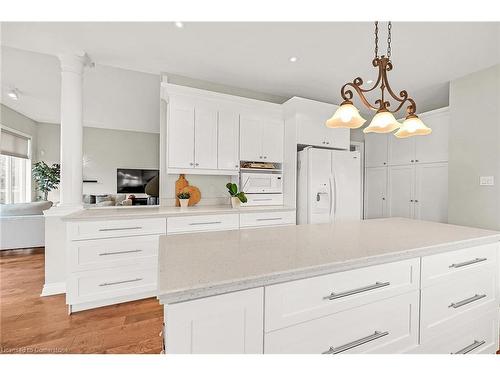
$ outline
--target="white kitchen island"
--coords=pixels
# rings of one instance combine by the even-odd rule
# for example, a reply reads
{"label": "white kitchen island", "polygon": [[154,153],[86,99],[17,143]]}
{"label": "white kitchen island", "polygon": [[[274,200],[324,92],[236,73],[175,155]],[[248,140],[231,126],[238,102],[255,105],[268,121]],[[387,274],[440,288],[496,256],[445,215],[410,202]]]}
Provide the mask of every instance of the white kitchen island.
{"label": "white kitchen island", "polygon": [[498,349],[499,265],[500,233],[486,230],[398,218],[338,223],[275,227],[165,236],[160,237],[158,297],[165,310],[164,344],[166,353],[493,353]]}

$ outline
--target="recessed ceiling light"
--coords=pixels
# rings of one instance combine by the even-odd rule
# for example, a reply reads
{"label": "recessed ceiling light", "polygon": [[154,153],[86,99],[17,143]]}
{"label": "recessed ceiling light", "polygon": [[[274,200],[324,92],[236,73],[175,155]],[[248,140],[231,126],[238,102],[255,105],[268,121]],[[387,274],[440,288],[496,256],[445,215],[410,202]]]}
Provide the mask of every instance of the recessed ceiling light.
{"label": "recessed ceiling light", "polygon": [[16,102],[19,98],[19,91],[16,89],[11,90],[7,95],[13,100],[16,100]]}
{"label": "recessed ceiling light", "polygon": [[367,84],[369,84],[373,83],[373,80],[369,80],[368,79]]}
{"label": "recessed ceiling light", "polygon": [[175,21],[175,26],[178,28],[183,28],[184,25],[183,22],[181,22],[177,21],[176,23]]}
{"label": "recessed ceiling light", "polygon": [[289,58],[289,61],[293,63],[297,61],[299,59],[297,57],[293,56]]}

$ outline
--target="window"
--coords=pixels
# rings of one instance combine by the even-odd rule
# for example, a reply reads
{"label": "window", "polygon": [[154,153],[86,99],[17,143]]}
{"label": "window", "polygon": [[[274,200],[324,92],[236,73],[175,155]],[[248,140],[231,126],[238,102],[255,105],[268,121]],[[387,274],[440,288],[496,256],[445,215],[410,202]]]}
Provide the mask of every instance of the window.
{"label": "window", "polygon": [[0,204],[31,202],[31,176],[30,143],[30,138],[25,135],[3,127],[1,128],[0,181]]}

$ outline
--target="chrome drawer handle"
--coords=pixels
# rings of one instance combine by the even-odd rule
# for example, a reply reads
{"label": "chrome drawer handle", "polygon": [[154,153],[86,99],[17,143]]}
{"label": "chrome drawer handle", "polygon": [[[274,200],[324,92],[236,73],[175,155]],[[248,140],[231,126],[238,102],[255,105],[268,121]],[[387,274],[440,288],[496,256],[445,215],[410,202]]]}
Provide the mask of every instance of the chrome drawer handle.
{"label": "chrome drawer handle", "polygon": [[102,287],[114,285],[126,283],[135,282],[143,280],[142,278],[137,278],[133,279],[114,282],[106,283],[99,284],[100,287]]}
{"label": "chrome drawer handle", "polygon": [[190,223],[188,224],[194,226],[197,225],[209,225],[220,224],[223,222],[219,221],[214,221],[212,222],[200,222],[194,223]]}
{"label": "chrome drawer handle", "polygon": [[388,335],[390,333],[387,331],[383,332],[375,331],[373,334],[365,337],[337,347],[331,347],[326,351],[321,354],[338,354],[340,353],[359,346],[364,344],[381,338]]}
{"label": "chrome drawer handle", "polygon": [[477,258],[472,260],[460,263],[455,263],[450,265],[449,268],[458,268],[473,264],[485,261],[488,259],[486,258]]}
{"label": "chrome drawer handle", "polygon": [[282,218],[281,217],[277,217],[275,218],[257,218],[256,221],[267,221],[282,220]]}
{"label": "chrome drawer handle", "polygon": [[460,307],[471,303],[486,297],[486,294],[479,295],[477,294],[474,296],[455,303],[452,303],[447,307],[451,308],[451,307],[455,308],[455,309]]}
{"label": "chrome drawer handle", "polygon": [[120,228],[104,228],[98,230],[102,232],[107,231],[114,231],[129,230],[142,229],[142,227],[124,227]]}
{"label": "chrome drawer handle", "polygon": [[390,285],[390,282],[376,282],[375,284],[355,289],[339,293],[335,294],[337,293],[332,292],[329,296],[323,297],[323,299],[332,300],[352,295],[380,288],[385,287]]}
{"label": "chrome drawer handle", "polygon": [[458,351],[454,353],[450,353],[453,354],[466,354],[483,345],[487,341],[482,340],[482,341],[473,340],[475,341],[473,343]]}
{"label": "chrome drawer handle", "polygon": [[136,250],[121,251],[113,252],[109,252],[99,253],[99,256],[104,256],[111,255],[122,254],[133,253],[142,252],[143,250],[138,249]]}

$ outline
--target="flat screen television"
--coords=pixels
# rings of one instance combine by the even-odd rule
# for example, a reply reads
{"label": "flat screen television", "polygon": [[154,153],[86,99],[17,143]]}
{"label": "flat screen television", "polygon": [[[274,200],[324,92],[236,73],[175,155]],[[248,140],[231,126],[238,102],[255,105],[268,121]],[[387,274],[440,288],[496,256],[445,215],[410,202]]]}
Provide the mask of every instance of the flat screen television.
{"label": "flat screen television", "polygon": [[117,169],[117,193],[134,194],[144,194],[146,184],[159,174],[159,170],[135,169]]}

